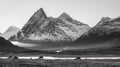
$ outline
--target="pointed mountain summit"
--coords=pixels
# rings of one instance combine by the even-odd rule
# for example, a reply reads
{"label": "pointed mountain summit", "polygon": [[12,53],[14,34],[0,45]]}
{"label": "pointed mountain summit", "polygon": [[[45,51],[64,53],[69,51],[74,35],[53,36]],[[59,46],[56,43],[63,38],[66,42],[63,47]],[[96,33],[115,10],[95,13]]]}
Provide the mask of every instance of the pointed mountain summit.
{"label": "pointed mountain summit", "polygon": [[95,34],[96,33],[101,34],[99,33],[103,34],[107,34],[117,31],[119,31],[120,25],[120,17],[114,18],[112,19],[108,17],[103,17],[96,26],[91,29],[90,31],[93,32],[93,30]]}
{"label": "pointed mountain summit", "polygon": [[[108,17],[103,17],[97,25],[102,26],[108,26],[112,27],[113,26],[118,26],[120,24],[120,17],[114,18],[112,19]],[[100,24],[101,23],[103,24]],[[118,25],[117,25],[117,24],[118,24]]]}
{"label": "pointed mountain summit", "polygon": [[35,15],[35,16],[40,18],[41,16],[41,18],[44,17],[46,18],[47,17],[43,9],[44,8],[41,8],[36,12],[35,13],[33,16]]}
{"label": "pointed mountain summit", "polygon": [[28,21],[22,29],[23,33],[28,34],[34,32],[35,29],[36,31],[38,27],[44,22],[47,17],[43,9],[44,8],[40,8],[38,11],[33,14],[33,15]]}
{"label": "pointed mountain summit", "polygon": [[72,20],[72,19],[68,14],[64,12],[64,13],[61,14],[58,18],[66,20],[71,22]]}
{"label": "pointed mountain summit", "polygon": [[103,23],[111,19],[112,18],[107,17],[103,17],[98,23],[95,27],[97,28],[101,26],[102,24],[103,26]]}
{"label": "pointed mountain summit", "polygon": [[[75,40],[79,37],[84,33],[88,31],[90,27],[87,25],[73,19],[67,14],[66,13],[60,14],[62,15],[57,18],[49,17],[47,17],[43,9],[41,7],[38,11],[33,14],[33,15],[28,21],[22,29],[22,31],[18,33],[17,40],[20,41],[24,42],[25,41],[34,43],[33,42],[39,43],[38,42],[43,44],[43,42],[49,44],[52,42],[59,43],[57,42],[62,43],[71,42]],[[13,40],[17,38],[12,37]]]}
{"label": "pointed mountain summit", "polygon": [[83,23],[74,19],[66,13],[64,11],[58,18],[64,21],[65,22],[69,22],[73,24],[80,25],[87,25]]}

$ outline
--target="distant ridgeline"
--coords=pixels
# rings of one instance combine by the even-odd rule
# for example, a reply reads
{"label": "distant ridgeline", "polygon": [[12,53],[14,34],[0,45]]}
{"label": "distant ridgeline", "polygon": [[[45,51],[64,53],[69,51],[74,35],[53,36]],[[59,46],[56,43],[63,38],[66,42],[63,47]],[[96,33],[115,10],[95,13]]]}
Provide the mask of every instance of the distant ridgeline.
{"label": "distant ridgeline", "polygon": [[112,44],[113,44],[114,41],[114,45],[116,43],[117,45],[120,40],[120,17],[119,17],[112,19],[108,17],[103,17],[99,22],[97,25],[92,28],[87,32],[85,33],[79,38],[74,42],[79,43],[87,44],[88,42],[88,44],[93,43],[99,43],[108,42]]}

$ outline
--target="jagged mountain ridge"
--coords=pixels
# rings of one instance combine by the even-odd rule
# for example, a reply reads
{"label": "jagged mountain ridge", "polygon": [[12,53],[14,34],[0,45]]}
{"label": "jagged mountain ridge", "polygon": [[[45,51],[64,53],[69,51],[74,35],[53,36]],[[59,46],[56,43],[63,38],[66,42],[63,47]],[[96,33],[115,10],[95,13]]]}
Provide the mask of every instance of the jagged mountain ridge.
{"label": "jagged mountain ridge", "polygon": [[99,23],[94,27],[89,30],[89,31],[84,34],[78,39],[73,43],[84,44],[98,44],[99,45],[105,43],[110,44],[114,46],[115,45],[119,45],[120,44],[119,40],[120,42],[120,17],[119,17],[112,19],[108,17],[103,17]]}
{"label": "jagged mountain ridge", "polygon": [[36,12],[33,15],[24,26],[22,29],[22,31],[18,32],[18,33],[17,37],[13,37],[12,39],[14,40],[15,39],[21,41],[19,40],[23,40],[26,41],[24,40],[40,41],[51,41],[55,42],[60,41],[73,41],[77,39],[79,37],[84,33],[88,31],[90,28],[89,26],[78,21],[71,18],[68,14],[64,13],[59,16],[58,18],[48,17],[46,15],[43,9],[42,8],[40,9]]}
{"label": "jagged mountain ridge", "polygon": [[119,56],[120,52],[119,53],[120,49],[120,17],[114,18],[112,19],[108,17],[103,17],[98,23],[98,24],[89,30],[89,31],[82,35],[82,36],[72,43],[73,44],[77,46],[77,47],[81,47],[80,49],[70,50],[66,50],[65,53],[66,55],[67,53],[70,54],[68,53],[75,54],[79,55],[77,54],[84,55],[96,55],[100,56],[100,55],[104,56],[102,55],[109,56],[107,55],[111,56],[109,55],[113,56],[116,55],[114,56]]}

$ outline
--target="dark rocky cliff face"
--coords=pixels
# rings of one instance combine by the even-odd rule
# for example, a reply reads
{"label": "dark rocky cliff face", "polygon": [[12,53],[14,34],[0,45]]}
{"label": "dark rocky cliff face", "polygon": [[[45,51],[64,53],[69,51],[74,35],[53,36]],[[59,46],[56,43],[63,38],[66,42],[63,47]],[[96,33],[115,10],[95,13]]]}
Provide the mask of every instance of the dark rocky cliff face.
{"label": "dark rocky cliff face", "polygon": [[87,32],[90,28],[89,26],[78,21],[73,19],[66,13],[61,14],[58,18],[48,17],[46,15],[43,9],[42,8],[40,9],[36,12],[33,15],[24,26],[22,29],[22,31],[18,32],[18,35],[16,36],[14,36],[10,39],[13,40],[24,41],[29,40],[43,42],[43,41],[45,42],[49,41],[51,42],[68,41],[73,41],[80,37],[83,33]]}

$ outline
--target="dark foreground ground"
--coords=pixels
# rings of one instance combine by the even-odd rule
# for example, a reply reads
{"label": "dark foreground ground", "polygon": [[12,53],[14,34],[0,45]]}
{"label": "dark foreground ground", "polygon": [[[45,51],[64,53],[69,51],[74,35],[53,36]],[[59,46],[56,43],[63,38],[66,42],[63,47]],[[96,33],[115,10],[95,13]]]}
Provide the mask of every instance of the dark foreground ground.
{"label": "dark foreground ground", "polygon": [[38,59],[15,59],[17,60],[13,59],[3,59],[5,60],[1,59],[0,60],[0,67],[120,67],[120,60],[52,60]]}

